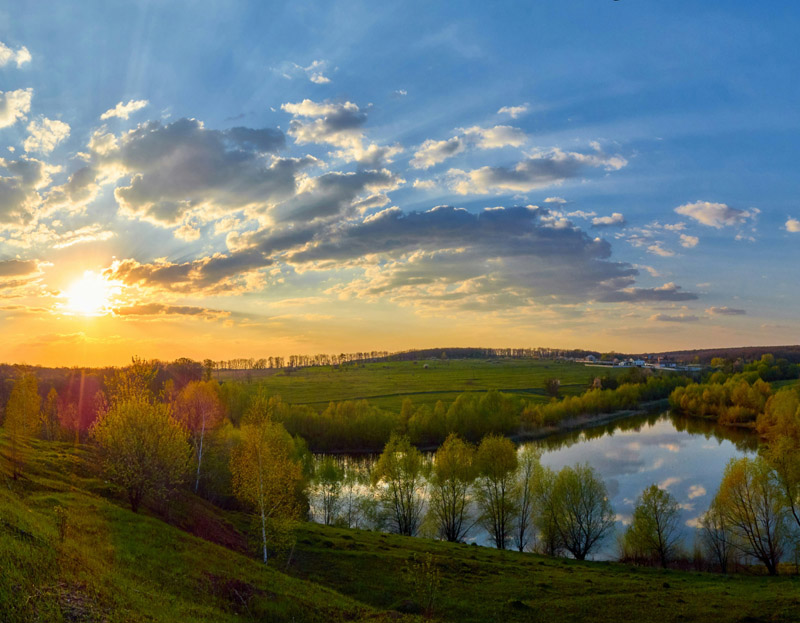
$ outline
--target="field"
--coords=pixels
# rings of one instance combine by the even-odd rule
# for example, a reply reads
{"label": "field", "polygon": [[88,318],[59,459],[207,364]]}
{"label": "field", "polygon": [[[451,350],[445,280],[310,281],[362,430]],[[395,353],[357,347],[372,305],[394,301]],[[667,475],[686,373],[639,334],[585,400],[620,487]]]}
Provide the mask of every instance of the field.
{"label": "field", "polygon": [[[324,406],[331,401],[366,399],[377,406],[398,411],[403,400],[408,397],[416,404],[427,404],[433,406],[439,399],[449,403],[459,394],[465,392],[483,392],[493,389],[521,396],[528,400],[545,402],[549,399],[544,390],[544,381],[549,378],[557,378],[561,381],[562,395],[574,395],[584,392],[591,379],[597,376],[622,374],[623,369],[587,367],[579,363],[544,360],[521,360],[507,359],[485,360],[443,360],[438,359],[413,362],[384,362],[348,365],[339,368],[323,367],[304,368],[293,371],[251,371],[251,380],[291,403]],[[222,372],[219,379],[247,379],[247,372]]]}
{"label": "field", "polygon": [[[7,477],[5,456],[1,458],[3,485],[0,489],[0,617],[6,623],[29,621],[415,621],[421,604],[406,569],[429,554],[440,583],[433,602],[434,621],[581,621],[599,619],[610,621],[793,621],[800,617],[797,577],[731,576],[638,568],[612,563],[585,563],[362,531],[330,528],[302,522],[297,531],[297,544],[290,561],[275,559],[268,568],[254,559],[245,532],[250,523],[242,514],[223,511],[187,494],[171,509],[169,524],[159,514],[129,512],[94,470],[92,450],[60,443],[34,442],[26,452],[26,475],[15,482]],[[67,508],[68,528],[63,543],[58,536],[55,507]],[[7,453],[4,438],[0,437],[0,456]]]}

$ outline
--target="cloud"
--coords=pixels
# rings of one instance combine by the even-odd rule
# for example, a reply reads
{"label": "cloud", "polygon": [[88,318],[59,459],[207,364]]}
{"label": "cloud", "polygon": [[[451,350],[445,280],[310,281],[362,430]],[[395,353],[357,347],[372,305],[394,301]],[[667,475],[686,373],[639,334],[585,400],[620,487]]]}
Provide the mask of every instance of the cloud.
{"label": "cloud", "polygon": [[117,137],[96,139],[100,146],[92,145],[91,170],[84,175],[82,182],[84,188],[104,175],[125,179],[128,183],[115,188],[114,195],[124,214],[164,226],[176,225],[191,213],[213,218],[248,207],[264,207],[295,195],[298,172],[315,162],[314,158],[283,159],[267,155],[283,147],[283,135],[278,130],[239,128],[222,131],[206,129],[199,120],[182,119],[167,125],[151,121]]}
{"label": "cloud", "polygon": [[609,293],[602,298],[600,302],[661,302],[670,301],[674,302],[681,301],[695,300],[699,297],[693,293],[683,291],[681,287],[671,282],[655,288],[626,288],[616,292]]}
{"label": "cloud", "polygon": [[248,250],[228,255],[219,254],[182,263],[171,262],[164,260],[143,264],[133,259],[115,260],[110,267],[103,272],[105,278],[114,281],[118,281],[128,286],[138,286],[166,291],[193,294],[218,294],[232,295],[261,288],[264,284],[257,271],[273,263],[259,251]]}
{"label": "cloud", "polygon": [[498,110],[498,114],[506,114],[514,119],[518,118],[523,115],[529,111],[529,105],[526,103],[521,105],[515,106],[506,106],[502,107]]}
{"label": "cloud", "polygon": [[157,316],[186,316],[213,319],[230,316],[230,312],[220,310],[216,310],[197,306],[175,305],[167,305],[159,303],[143,303],[115,308],[113,311],[117,316],[134,316],[138,317]]}
{"label": "cloud", "polygon": [[16,160],[9,160],[0,158],[0,224],[4,223],[18,226],[30,221],[42,204],[41,190],[51,183],[51,174],[59,169],[33,158],[23,157]]}
{"label": "cloud", "polygon": [[707,314],[714,315],[728,315],[726,316],[745,315],[747,310],[741,309],[731,308],[726,306],[721,307],[711,307],[705,310]]}
{"label": "cloud", "polygon": [[595,227],[623,226],[626,222],[624,216],[620,213],[615,212],[610,216],[596,217],[592,219],[592,225]]}
{"label": "cloud", "polygon": [[661,313],[660,314],[656,314],[650,317],[650,321],[663,322],[678,323],[695,322],[699,321],[699,317],[695,315],[680,314],[676,315],[669,315]]}
{"label": "cloud", "polygon": [[429,168],[447,159],[464,152],[469,147],[475,147],[479,149],[495,149],[509,146],[518,147],[525,143],[527,137],[521,129],[505,125],[500,125],[486,128],[474,126],[468,128],[460,129],[458,135],[446,140],[436,140],[428,139],[418,148],[410,162],[411,166],[415,168]]}
{"label": "cloud", "polygon": [[545,203],[567,204],[567,200],[563,198],[556,196],[552,196],[554,197],[548,197],[544,200],[544,204]]}
{"label": "cloud", "polygon": [[355,160],[361,164],[376,167],[385,162],[391,162],[392,158],[404,150],[399,145],[382,146],[372,143],[365,145],[365,138],[363,127],[367,119],[367,112],[351,101],[339,102],[314,102],[308,98],[298,103],[284,103],[280,109],[293,115],[288,132],[299,145],[313,143],[331,145],[340,149],[334,155],[348,161]]}
{"label": "cloud", "polygon": [[697,485],[691,485],[689,488],[688,499],[695,499],[699,497],[706,496],[707,492],[704,486],[699,484]]}
{"label": "cloud", "polygon": [[[547,211],[536,207],[489,208],[474,214],[462,209],[442,206],[423,212],[405,212],[395,207],[366,217],[360,222],[317,233],[300,249],[288,251],[284,259],[302,270],[326,270],[351,266],[362,267],[365,276],[330,292],[343,297],[379,298],[385,295],[414,305],[423,300],[474,309],[523,309],[535,302],[547,305],[594,300],[682,300],[696,298],[695,294],[681,292],[674,284],[650,291],[631,288],[638,272],[628,264],[609,261],[610,247],[604,240],[592,238],[575,226],[552,226]],[[569,281],[562,277],[571,274]]]}
{"label": "cloud", "polygon": [[785,224],[785,229],[789,232],[796,233],[800,232],[800,220],[793,218],[788,218]]}
{"label": "cloud", "polygon": [[698,237],[685,234],[680,234],[680,239],[681,245],[685,248],[692,248],[696,247],[699,242],[699,238]]}
{"label": "cloud", "polygon": [[108,110],[101,115],[100,119],[105,120],[116,117],[122,119],[127,120],[131,114],[146,107],[150,102],[147,100],[130,100],[126,103],[120,102],[113,108]]}
{"label": "cloud", "polygon": [[647,251],[652,254],[657,255],[661,257],[671,257],[675,255],[673,251],[666,249],[662,246],[663,243],[657,241],[647,247]]}
{"label": "cloud", "polygon": [[29,135],[24,142],[23,146],[26,152],[39,152],[43,154],[49,154],[57,145],[68,137],[70,133],[70,126],[66,123],[59,120],[48,119],[44,117],[38,120],[31,121],[27,127]]}
{"label": "cloud", "polygon": [[679,483],[682,479],[678,477],[668,477],[663,481],[658,484],[659,488],[663,489],[667,489],[673,485]]}
{"label": "cloud", "polygon": [[299,76],[303,76],[313,83],[318,84],[327,84],[332,81],[324,75],[329,63],[324,60],[313,60],[309,65],[305,67],[296,63],[284,63],[278,70],[283,77],[290,79]]}
{"label": "cloud", "polygon": [[732,208],[723,203],[715,203],[703,201],[699,201],[692,203],[688,203],[675,208],[675,212],[693,219],[704,225],[720,229],[726,226],[742,225],[749,220],[754,220],[761,211],[756,208],[744,210]]}
{"label": "cloud", "polygon": [[39,262],[36,260],[26,260],[12,259],[10,260],[0,260],[0,279],[4,279],[10,277],[15,277],[31,275],[39,272]]}
{"label": "cloud", "polygon": [[4,92],[0,91],[0,128],[8,127],[14,124],[17,120],[24,119],[30,109],[33,90],[29,88]]}
{"label": "cloud", "polygon": [[413,183],[413,187],[422,189],[427,190],[432,189],[436,187],[436,182],[430,179],[426,180],[416,179]]}
{"label": "cloud", "polygon": [[24,46],[19,47],[16,51],[11,48],[2,42],[0,42],[0,67],[3,67],[13,62],[18,68],[32,60],[32,57],[28,49]]}
{"label": "cloud", "polygon": [[500,191],[525,192],[560,184],[567,180],[578,177],[586,167],[601,167],[607,170],[618,170],[626,165],[627,161],[619,156],[607,156],[601,153],[585,154],[554,149],[533,155],[511,167],[493,167],[487,166],[469,171],[452,169],[448,172],[453,190],[460,194],[486,194]]}
{"label": "cloud", "polygon": [[467,144],[465,140],[460,137],[454,137],[450,139],[438,141],[428,139],[422,144],[415,153],[410,163],[413,168],[429,168],[449,158],[465,151]]}

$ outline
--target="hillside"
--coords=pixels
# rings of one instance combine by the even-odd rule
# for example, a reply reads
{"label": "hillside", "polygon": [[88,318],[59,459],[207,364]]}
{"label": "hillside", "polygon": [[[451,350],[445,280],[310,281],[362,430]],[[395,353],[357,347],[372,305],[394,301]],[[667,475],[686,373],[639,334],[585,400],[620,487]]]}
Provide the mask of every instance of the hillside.
{"label": "hillside", "polygon": [[[154,514],[134,514],[118,503],[109,487],[91,471],[91,451],[59,443],[34,442],[27,454],[26,476],[15,482],[4,476],[0,494],[0,606],[4,623],[20,621],[373,621],[414,619],[397,611],[419,612],[418,600],[405,569],[415,554],[422,561],[429,553],[441,579],[434,601],[434,619],[445,621],[490,621],[587,620],[602,612],[604,620],[669,621],[791,621],[800,616],[796,577],[765,578],[740,575],[727,578],[711,574],[644,569],[612,563],[586,563],[413,538],[303,524],[297,529],[297,545],[288,565],[277,560],[267,568],[249,556],[245,531],[249,523],[240,513],[226,513],[188,495],[171,515],[172,526]],[[66,507],[70,524],[63,544],[59,540],[54,508]],[[220,544],[189,534],[186,529]],[[0,440],[0,454],[7,449]]]}

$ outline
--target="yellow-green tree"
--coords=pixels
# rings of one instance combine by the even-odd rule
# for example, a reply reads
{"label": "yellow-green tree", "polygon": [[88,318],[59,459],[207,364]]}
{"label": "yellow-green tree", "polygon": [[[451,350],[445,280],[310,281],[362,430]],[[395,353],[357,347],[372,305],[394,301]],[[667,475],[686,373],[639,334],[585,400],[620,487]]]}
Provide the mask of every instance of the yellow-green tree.
{"label": "yellow-green tree", "polygon": [[666,490],[653,483],[641,493],[636,502],[631,523],[625,536],[628,545],[631,550],[650,560],[657,559],[663,568],[667,568],[668,563],[672,560],[679,547],[681,538],[680,527],[680,509],[677,499]]}
{"label": "yellow-green tree", "polygon": [[52,387],[47,395],[44,406],[41,412],[41,433],[44,439],[51,441],[57,439],[60,430],[59,409],[59,398],[56,389]]}
{"label": "yellow-green tree", "polygon": [[469,518],[469,490],[476,476],[474,461],[475,448],[452,432],[435,453],[429,481],[430,487],[430,511],[436,522],[440,536],[447,541],[460,542],[466,535],[472,525]]}
{"label": "yellow-green tree", "polygon": [[232,452],[231,463],[232,481],[234,493],[238,499],[255,510],[260,520],[263,560],[266,565],[268,558],[268,545],[269,539],[268,528],[279,528],[283,522],[293,520],[299,515],[300,507],[297,497],[297,489],[302,479],[301,464],[293,459],[294,449],[293,441],[282,425],[272,421],[266,412],[260,410],[257,403],[244,417],[241,428],[241,444]]}
{"label": "yellow-green tree", "polygon": [[498,549],[506,549],[508,542],[512,535],[518,510],[517,486],[516,475],[518,464],[516,448],[509,439],[496,435],[487,435],[481,442],[478,448],[475,461],[478,475],[475,487],[477,503],[480,512],[479,522],[489,533]]}
{"label": "yellow-green tree", "polygon": [[107,412],[98,419],[92,430],[92,435],[100,450],[107,478],[125,491],[133,511],[137,512],[140,505],[146,497],[165,499],[186,480],[191,460],[191,450],[186,429],[172,417],[168,405],[150,402],[145,398],[134,398],[114,402]]}
{"label": "yellow-green tree", "polygon": [[22,471],[22,465],[21,448],[31,436],[38,432],[40,424],[40,410],[41,400],[38,390],[38,383],[37,378],[34,374],[25,372],[14,383],[6,408],[4,427],[10,443],[10,456],[12,467],[12,478],[17,479]]}
{"label": "yellow-green tree", "polygon": [[174,413],[178,420],[182,422],[189,432],[191,441],[195,451],[196,467],[194,491],[198,492],[201,476],[201,470],[204,453],[204,446],[207,435],[213,431],[221,422],[223,415],[223,407],[219,397],[218,384],[214,381],[194,381],[187,384],[179,393],[173,403]]}
{"label": "yellow-green tree", "polygon": [[753,458],[731,459],[726,468],[714,504],[725,524],[729,528],[734,544],[743,554],[757,559],[765,565],[770,575],[777,575],[777,568],[789,536],[783,495],[774,473],[762,457]]}
{"label": "yellow-green tree", "polygon": [[400,535],[415,536],[421,524],[425,484],[424,473],[424,460],[420,451],[411,444],[407,436],[400,436],[393,434],[387,443],[373,470],[373,483],[382,485],[381,498],[390,515],[390,520],[394,525],[395,531]]}
{"label": "yellow-green tree", "polygon": [[105,379],[109,404],[131,400],[155,402],[155,395],[152,387],[157,371],[157,366],[138,357],[133,357],[131,365],[125,368],[115,369],[111,375]]}

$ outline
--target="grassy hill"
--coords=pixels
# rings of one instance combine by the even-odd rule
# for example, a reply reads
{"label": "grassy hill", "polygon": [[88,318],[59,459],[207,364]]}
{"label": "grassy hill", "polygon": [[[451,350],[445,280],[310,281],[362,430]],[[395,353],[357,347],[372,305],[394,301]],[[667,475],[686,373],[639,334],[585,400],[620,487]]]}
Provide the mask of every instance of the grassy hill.
{"label": "grassy hill", "polygon": [[623,372],[622,368],[612,369],[589,368],[579,363],[523,359],[496,359],[428,360],[422,359],[418,361],[384,362],[350,365],[335,369],[329,366],[302,368],[297,370],[231,371],[220,373],[220,379],[245,379],[249,375],[252,380],[291,403],[323,406],[332,401],[365,399],[382,408],[398,410],[403,400],[409,397],[416,405],[427,404],[433,407],[438,399],[450,403],[462,392],[482,392],[493,389],[522,396],[528,400],[547,402],[549,398],[543,388],[545,380],[552,377],[560,379],[562,394],[571,395],[582,393],[595,376],[609,374],[615,375]]}
{"label": "grassy hill", "polygon": [[[276,559],[268,568],[251,557],[246,532],[249,522],[241,514],[222,511],[186,494],[165,522],[163,515],[129,512],[108,485],[94,473],[92,450],[59,443],[34,442],[26,454],[26,476],[16,481],[7,478],[6,445],[0,436],[0,619],[5,623],[29,621],[391,621],[417,620],[416,615],[399,613],[418,611],[418,598],[405,571],[413,555],[432,555],[434,566],[441,578],[432,618],[443,621],[720,621],[793,621],[800,617],[800,583],[795,577],[731,576],[637,568],[613,563],[585,563],[398,536],[301,524],[297,531],[297,545],[289,563]],[[70,522],[64,543],[58,537],[55,507],[66,507]]]}

